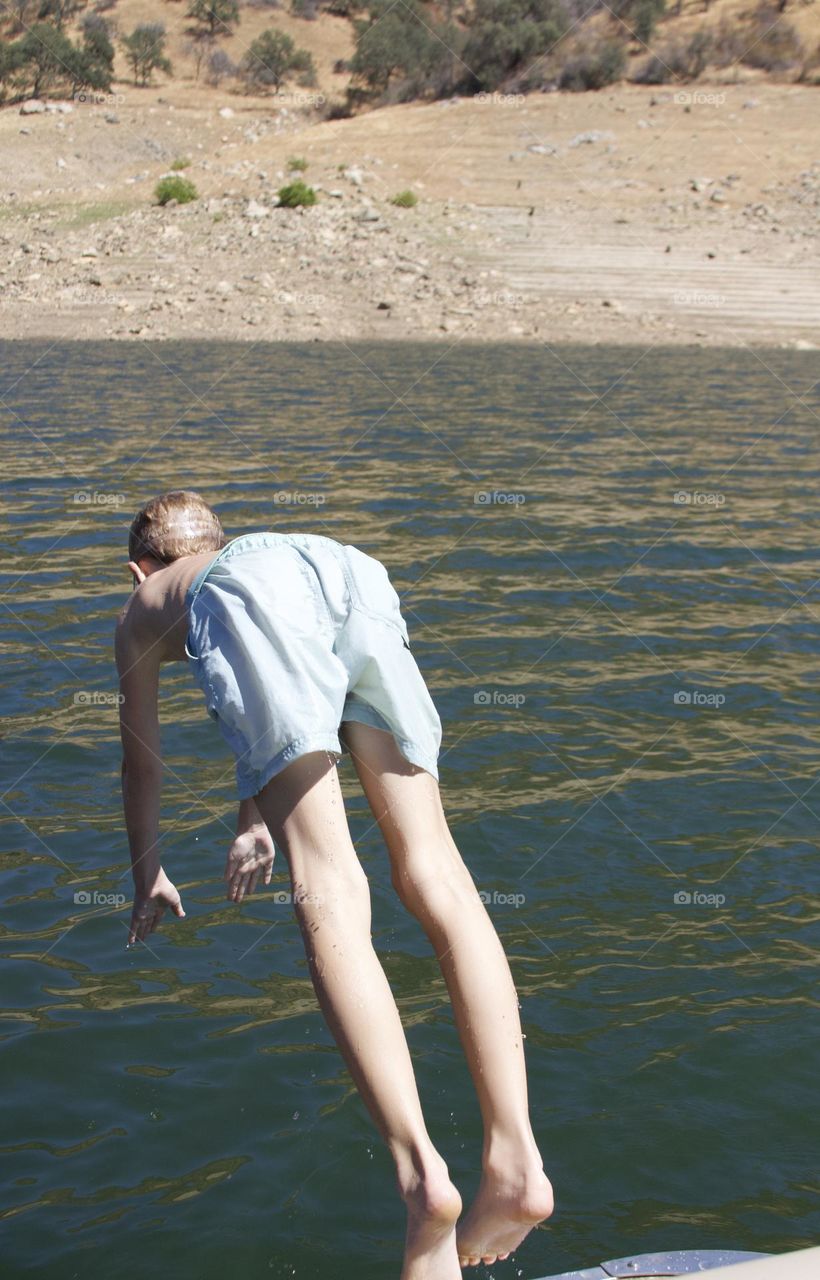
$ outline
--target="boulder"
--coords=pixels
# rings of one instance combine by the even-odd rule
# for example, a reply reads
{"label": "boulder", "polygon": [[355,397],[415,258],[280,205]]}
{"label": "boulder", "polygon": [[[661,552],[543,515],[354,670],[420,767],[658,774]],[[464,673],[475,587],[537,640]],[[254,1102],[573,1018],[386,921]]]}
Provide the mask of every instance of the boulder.
{"label": "boulder", "polygon": [[614,135],[610,131],[590,130],[575,135],[567,144],[569,148],[574,148],[580,145],[587,144],[592,144],[604,141],[610,141],[614,140]]}

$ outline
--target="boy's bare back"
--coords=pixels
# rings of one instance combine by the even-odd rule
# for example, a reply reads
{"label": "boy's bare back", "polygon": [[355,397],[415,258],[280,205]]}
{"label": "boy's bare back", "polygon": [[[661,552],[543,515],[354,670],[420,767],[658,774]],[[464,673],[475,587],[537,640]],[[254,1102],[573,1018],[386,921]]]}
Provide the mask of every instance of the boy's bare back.
{"label": "boy's bare back", "polygon": [[185,659],[184,643],[187,630],[186,593],[196,576],[214,557],[217,552],[207,551],[180,559],[145,578],[135,589],[119,616],[116,636],[118,667],[120,654],[134,662],[138,662],[151,651],[157,663]]}

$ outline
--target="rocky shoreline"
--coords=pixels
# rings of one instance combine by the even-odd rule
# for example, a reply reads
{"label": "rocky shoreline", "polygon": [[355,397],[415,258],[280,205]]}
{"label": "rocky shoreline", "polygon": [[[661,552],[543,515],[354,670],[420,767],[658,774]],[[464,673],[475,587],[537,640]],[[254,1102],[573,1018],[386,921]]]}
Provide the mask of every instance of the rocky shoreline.
{"label": "rocky shoreline", "polygon": [[[328,125],[284,111],[177,109],[163,98],[145,109],[78,111],[73,104],[48,103],[0,112],[0,142],[11,158],[12,183],[0,199],[0,336],[15,339],[203,339],[278,341],[384,339],[786,346],[810,349],[820,345],[820,302],[811,287],[810,263],[817,255],[820,176],[810,137],[789,156],[767,151],[771,172],[755,172],[756,150],[736,132],[760,103],[739,89],[734,110],[716,122],[714,107],[691,124],[672,95],[623,92],[605,95],[560,95],[527,103],[521,111],[463,100],[388,110]],[[281,209],[276,191],[288,178],[287,156],[305,152],[318,204],[298,209]],[[190,204],[157,206],[151,192],[179,154],[201,195]],[[766,87],[762,105],[769,118],[763,150],[782,130],[782,119],[806,107],[803,94]],[[399,208],[390,197],[405,186],[420,194],[417,208]]]}
{"label": "rocky shoreline", "polygon": [[[413,230],[407,211],[338,198],[308,209],[283,210],[263,197],[224,196],[175,207],[136,209],[98,225],[57,232],[43,216],[27,227],[25,240],[0,233],[4,260],[2,314],[14,314],[18,336],[59,336],[79,338],[238,338],[269,339],[354,338],[361,334],[420,337],[454,330],[465,317],[485,309],[488,297],[501,290],[500,273],[491,268],[467,274],[465,258],[443,252]],[[435,230],[459,232],[464,221],[445,206],[434,215]]]}

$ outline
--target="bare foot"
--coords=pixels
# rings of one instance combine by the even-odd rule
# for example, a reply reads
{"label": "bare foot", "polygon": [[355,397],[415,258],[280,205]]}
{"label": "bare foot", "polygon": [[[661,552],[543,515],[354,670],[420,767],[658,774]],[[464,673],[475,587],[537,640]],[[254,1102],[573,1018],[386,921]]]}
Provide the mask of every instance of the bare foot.
{"label": "bare foot", "polygon": [[402,1193],[407,1207],[407,1227],[405,1251],[401,1280],[462,1280],[456,1245],[455,1225],[462,1208],[461,1197],[449,1178],[443,1161],[440,1170]]}
{"label": "bare foot", "polygon": [[542,1169],[518,1180],[485,1171],[475,1200],[459,1228],[457,1250],[461,1267],[503,1260],[515,1250],[533,1227],[550,1216],[553,1210],[553,1196],[551,1184]]}

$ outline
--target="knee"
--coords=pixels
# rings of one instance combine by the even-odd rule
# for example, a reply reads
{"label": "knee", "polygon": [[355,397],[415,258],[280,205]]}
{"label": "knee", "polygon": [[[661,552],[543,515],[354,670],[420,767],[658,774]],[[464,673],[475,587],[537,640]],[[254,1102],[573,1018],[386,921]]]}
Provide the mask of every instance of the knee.
{"label": "knee", "polygon": [[451,910],[464,910],[480,901],[472,878],[458,853],[454,856],[448,847],[420,857],[409,856],[393,864],[392,875],[393,887],[406,909],[417,917],[434,916]]}
{"label": "knee", "polygon": [[370,896],[367,878],[356,858],[339,862],[328,860],[322,862],[308,861],[292,871],[292,894],[294,907],[299,920],[313,924],[351,916],[358,917],[370,913]]}

